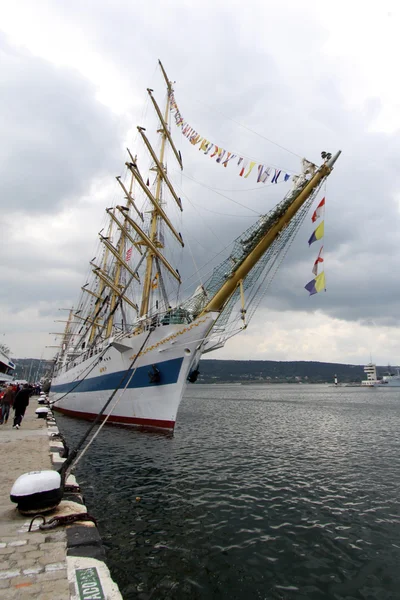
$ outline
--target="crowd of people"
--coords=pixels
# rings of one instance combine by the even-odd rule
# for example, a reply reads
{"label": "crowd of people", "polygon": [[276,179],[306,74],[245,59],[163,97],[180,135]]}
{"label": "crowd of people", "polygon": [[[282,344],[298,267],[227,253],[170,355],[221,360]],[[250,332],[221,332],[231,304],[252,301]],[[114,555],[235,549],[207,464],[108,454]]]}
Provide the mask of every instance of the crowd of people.
{"label": "crowd of people", "polygon": [[40,393],[40,386],[35,385],[35,386],[26,383],[22,385],[15,383],[10,383],[7,387],[0,391],[0,425],[7,424],[11,409],[14,411],[13,428],[18,429],[20,428],[26,409],[29,404],[29,400],[32,395]]}

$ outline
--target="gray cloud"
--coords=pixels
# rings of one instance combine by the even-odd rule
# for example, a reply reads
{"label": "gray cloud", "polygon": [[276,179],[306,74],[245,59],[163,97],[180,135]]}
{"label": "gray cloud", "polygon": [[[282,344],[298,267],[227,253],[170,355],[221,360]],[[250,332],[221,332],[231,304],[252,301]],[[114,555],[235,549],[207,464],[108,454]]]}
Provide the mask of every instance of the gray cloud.
{"label": "gray cloud", "polygon": [[0,128],[2,139],[8,141],[3,146],[0,156],[0,195],[3,211],[56,212],[62,203],[68,202],[89,189],[92,179],[115,165],[120,149],[121,122],[116,119],[108,109],[96,100],[94,86],[73,70],[55,66],[24,51],[15,49],[1,35],[0,40]]}
{"label": "gray cloud", "polygon": [[[303,286],[312,278],[311,268],[319,247],[316,243],[309,249],[306,243],[314,227],[308,217],[264,301],[264,307],[284,311],[322,311],[325,315],[347,320],[397,325],[399,239],[398,166],[400,155],[398,135],[372,132],[371,127],[381,108],[381,99],[366,97],[361,111],[347,107],[340,66],[324,55],[325,33],[309,14],[300,27],[295,18],[287,20],[282,36],[290,61],[259,37],[261,24],[248,32],[232,9],[207,11],[207,4],[202,7],[176,2],[166,12],[161,3],[150,2],[140,7],[121,2],[71,3],[51,10],[65,10],[65,19],[78,21],[96,50],[117,68],[132,90],[132,123],[143,123],[145,89],[153,86],[158,100],[163,100],[162,79],[155,68],[157,58],[162,58],[170,77],[177,80],[176,97],[185,117],[203,134],[231,149],[295,172],[299,167],[299,158],[232,122],[230,117],[290,149],[318,162],[321,150],[344,150],[327,185],[326,235],[325,240],[328,293],[309,298]],[[95,100],[95,88],[72,70],[56,67],[25,52],[12,50],[3,39],[1,44],[0,123],[9,142],[0,162],[0,190],[4,205],[32,213],[39,211],[57,211],[80,202],[93,179],[119,171],[123,122]],[[205,274],[215,262],[212,256],[252,223],[251,212],[170,169],[171,179],[186,192],[183,233]],[[62,241],[57,256],[32,253],[26,257],[10,253],[9,265],[19,277],[40,262],[41,285],[39,290],[28,276],[26,296],[22,296],[17,285],[5,296],[19,308],[44,298],[62,304],[77,293],[90,253],[88,241]],[[236,174],[215,165],[173,132],[183,155],[187,174],[260,213],[266,212],[281,198],[284,187],[267,188],[261,185],[257,191],[240,192],[236,190],[257,187],[254,178],[243,182]],[[178,268],[188,277],[194,270],[189,257]],[[91,219],[99,221],[104,206],[94,206]],[[244,218],[224,217],[215,213],[242,214]],[[135,152],[137,145],[130,140],[129,145]],[[153,136],[155,125],[148,131]]]}

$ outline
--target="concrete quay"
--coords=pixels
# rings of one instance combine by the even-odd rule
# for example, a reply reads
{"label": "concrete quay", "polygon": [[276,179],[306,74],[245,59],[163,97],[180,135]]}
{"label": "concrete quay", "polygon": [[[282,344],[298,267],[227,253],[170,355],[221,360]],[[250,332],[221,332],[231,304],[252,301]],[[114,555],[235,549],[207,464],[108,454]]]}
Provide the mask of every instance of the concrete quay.
{"label": "concrete quay", "polygon": [[[2,484],[0,488],[0,600],[29,600],[34,598],[40,600],[121,600],[122,597],[105,564],[105,555],[97,528],[93,522],[82,521],[48,530],[39,530],[40,519],[34,522],[32,532],[27,532],[32,518],[20,514],[10,499],[10,491],[17,478],[22,474],[34,471],[58,468],[64,460],[60,455],[64,445],[57,438],[58,430],[50,415],[50,420],[36,418],[35,411],[38,407],[37,398],[32,397],[20,429],[12,429],[12,410],[8,423],[0,426],[0,472]],[[66,494],[56,509],[44,515],[47,521],[53,517],[87,512],[78,488]],[[66,484],[78,485],[72,475]]]}

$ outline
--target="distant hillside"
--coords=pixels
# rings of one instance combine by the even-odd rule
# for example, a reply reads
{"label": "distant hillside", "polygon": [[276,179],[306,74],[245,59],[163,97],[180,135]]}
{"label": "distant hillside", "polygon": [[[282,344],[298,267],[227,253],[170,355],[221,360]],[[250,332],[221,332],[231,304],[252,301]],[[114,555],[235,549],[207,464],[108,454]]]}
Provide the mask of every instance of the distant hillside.
{"label": "distant hillside", "polygon": [[[295,383],[299,381],[315,383],[333,382],[336,374],[339,382],[358,382],[366,378],[362,365],[356,365],[310,361],[288,361],[282,362],[278,361],[234,360],[207,360],[203,359],[200,363],[200,373],[198,383],[241,383],[251,382],[284,383]],[[386,371],[387,367],[377,367],[378,375]]]}
{"label": "distant hillside", "polygon": [[[363,370],[363,365],[356,365],[310,361],[288,361],[224,360],[209,360],[203,359],[200,363],[200,374],[197,383],[244,383],[255,382],[278,383],[295,383],[299,381],[317,383],[333,382],[336,374],[338,381],[344,383],[359,382],[366,377]],[[53,362],[36,359],[25,358],[21,359],[13,359],[16,365],[15,379],[27,379],[32,382],[39,380],[43,377],[49,377],[51,373]],[[389,367],[377,367],[378,377],[386,372]]]}
{"label": "distant hillside", "polygon": [[11,358],[16,365],[14,378],[26,380],[30,382],[34,382],[39,381],[43,377],[48,378],[52,371],[53,361],[44,360],[27,358]]}

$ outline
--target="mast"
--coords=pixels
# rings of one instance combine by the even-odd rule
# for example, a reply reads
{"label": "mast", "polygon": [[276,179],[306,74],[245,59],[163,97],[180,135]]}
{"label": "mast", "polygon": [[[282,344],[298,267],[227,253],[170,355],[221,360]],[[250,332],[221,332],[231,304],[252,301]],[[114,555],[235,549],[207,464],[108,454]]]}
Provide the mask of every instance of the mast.
{"label": "mast", "polygon": [[[110,307],[110,315],[113,315],[116,304],[119,294],[115,291],[119,289],[121,273],[121,262],[123,253],[124,245],[124,235],[122,230],[121,233],[118,244],[117,249],[118,254],[113,254],[116,256],[117,260],[115,267],[115,272],[113,284],[115,284],[111,287],[112,293]],[[106,329],[106,338],[110,337],[112,332],[114,318],[110,317],[108,321]],[[108,249],[111,250],[110,246],[107,244]],[[119,256],[121,260],[118,260],[118,256]]]}
{"label": "mast", "polygon": [[69,313],[64,332],[63,337],[62,344],[62,349],[65,350],[67,349],[67,346],[71,338],[70,329],[71,324],[73,316],[73,312],[74,310],[72,307],[69,311]]}
{"label": "mast", "polygon": [[[161,128],[159,132],[161,136],[161,146],[158,160],[151,152],[157,168],[157,179],[155,195],[155,205],[152,211],[148,238],[153,246],[155,246],[157,234],[158,223],[160,218],[161,206],[161,184],[166,178],[164,161],[166,145],[167,140],[171,137],[167,135],[168,127],[168,119],[170,103],[171,84],[160,61],[159,64],[165,79],[167,86],[167,98],[164,113],[161,122]],[[148,246],[148,250],[143,288],[142,300],[140,308],[139,316],[142,317],[148,314],[151,289],[152,289],[153,269],[155,254],[151,246]],[[138,128],[148,148],[147,139],[143,135],[142,128]],[[151,90],[148,91],[155,107],[156,105],[155,101],[151,95]],[[136,174],[132,168],[131,173]]]}
{"label": "mast", "polygon": [[296,213],[306,201],[319,183],[332,171],[333,166],[342,151],[339,152],[323,164],[289,206],[285,212],[271,228],[266,232],[258,243],[251,251],[238,267],[222,285],[210,301],[206,304],[201,313],[202,314],[212,311],[220,312],[224,307],[236,289],[241,283],[271,245],[279,234],[289,223]]}
{"label": "mast", "polygon": [[[91,317],[92,326],[89,338],[89,345],[91,345],[95,339],[97,328],[97,323],[96,319],[97,315],[98,307],[102,298],[102,294],[105,288],[105,284],[103,280],[99,278],[100,284],[99,283],[98,297],[94,304],[94,305]],[[104,270],[106,267],[109,251],[107,247],[106,247],[104,252],[102,264]],[[111,237],[112,225],[112,221],[110,221],[108,232],[108,237]],[[86,288],[85,291],[89,291]]]}
{"label": "mast", "polygon": [[[92,297],[90,304],[85,304],[88,313],[82,318],[82,325],[78,335],[84,329],[81,340],[88,338],[88,346],[94,345],[100,336],[106,339],[112,337],[116,311],[121,310],[122,322],[126,324],[125,307],[129,307],[135,311],[140,318],[149,314],[152,291],[156,287],[153,282],[155,275],[160,281],[160,289],[163,284],[160,269],[160,264],[180,285],[181,281],[180,274],[169,262],[163,254],[164,242],[161,236],[161,222],[169,233],[183,248],[184,244],[181,233],[175,228],[164,207],[163,189],[165,188],[182,212],[182,203],[168,176],[165,161],[167,144],[171,146],[178,164],[182,169],[182,158],[172,139],[168,123],[172,86],[160,61],[158,61],[167,87],[167,98],[164,111],[161,111],[150,89],[147,89],[160,123],[157,132],[161,137],[161,148],[158,156],[154,150],[142,127],[137,127],[143,143],[152,160],[152,171],[156,172],[155,191],[151,190],[139,170],[136,157],[127,149],[130,160],[126,165],[130,174],[130,182],[124,182],[120,176],[116,177],[118,184],[124,195],[124,201],[113,208],[106,209],[109,219],[109,225],[105,234],[99,233],[100,242],[105,247],[97,265],[93,258],[90,263],[97,282],[89,287],[89,283],[85,284],[81,289]],[[145,219],[133,188],[134,183],[138,184],[137,188],[150,203],[149,216],[145,227]],[[140,256],[138,264],[132,268],[125,255],[126,245],[130,242]],[[133,279],[143,286],[139,307],[128,292]],[[138,270],[143,262],[144,274],[143,285]],[[168,302],[165,295],[164,302]]]}

